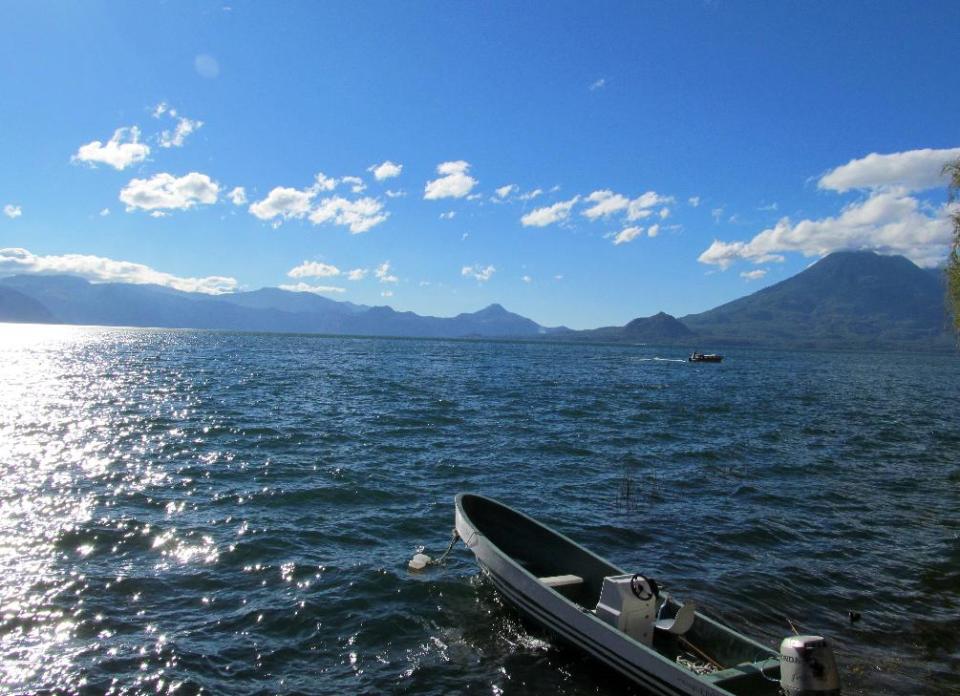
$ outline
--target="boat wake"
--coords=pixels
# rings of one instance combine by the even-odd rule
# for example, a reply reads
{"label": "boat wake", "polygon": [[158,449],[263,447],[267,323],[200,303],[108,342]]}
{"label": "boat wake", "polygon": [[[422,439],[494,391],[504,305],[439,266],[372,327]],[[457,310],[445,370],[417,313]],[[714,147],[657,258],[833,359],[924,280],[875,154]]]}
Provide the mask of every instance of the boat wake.
{"label": "boat wake", "polygon": [[646,357],[642,358],[638,358],[637,361],[642,362],[668,362],[685,363],[688,361],[685,359],[667,358],[659,357],[655,357],[649,358]]}

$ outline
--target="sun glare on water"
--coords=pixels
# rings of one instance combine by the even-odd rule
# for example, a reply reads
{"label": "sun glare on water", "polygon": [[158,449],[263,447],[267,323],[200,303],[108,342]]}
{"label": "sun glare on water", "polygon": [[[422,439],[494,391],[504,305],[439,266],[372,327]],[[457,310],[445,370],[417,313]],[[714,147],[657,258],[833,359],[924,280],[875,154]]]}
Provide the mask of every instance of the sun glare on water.
{"label": "sun glare on water", "polygon": [[[137,369],[130,370],[125,358],[136,354],[137,344],[145,332],[84,327],[0,324],[0,612],[0,691],[16,691],[36,682],[74,689],[85,683],[75,659],[114,634],[104,626],[104,614],[87,611],[84,598],[91,589],[91,579],[79,568],[117,556],[135,538],[151,534],[157,570],[172,564],[215,562],[218,550],[209,537],[181,538],[176,529],[136,529],[135,522],[108,514],[120,501],[166,479],[166,474],[153,467],[147,454],[167,435],[148,437],[141,432],[141,415],[163,407],[163,393],[143,393]],[[182,509],[182,503],[167,511],[173,516]]]}

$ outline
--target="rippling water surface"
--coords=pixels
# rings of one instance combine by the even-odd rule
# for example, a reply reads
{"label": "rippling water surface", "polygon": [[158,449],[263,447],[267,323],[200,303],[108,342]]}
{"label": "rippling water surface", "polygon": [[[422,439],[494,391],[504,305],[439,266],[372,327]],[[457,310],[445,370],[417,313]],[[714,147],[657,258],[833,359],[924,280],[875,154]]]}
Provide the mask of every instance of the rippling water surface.
{"label": "rippling water surface", "polygon": [[686,364],[675,348],[333,338],[303,336],[0,325],[0,691],[236,693],[622,693],[628,686],[519,622],[478,575],[472,556],[460,546],[445,566],[414,576],[404,566],[421,545],[438,554],[450,538],[454,493],[466,490],[492,495],[547,522],[623,567],[645,571],[745,632],[776,646],[793,624],[834,638],[847,694],[960,694],[960,358],[948,355],[792,353],[734,350],[722,365]]}

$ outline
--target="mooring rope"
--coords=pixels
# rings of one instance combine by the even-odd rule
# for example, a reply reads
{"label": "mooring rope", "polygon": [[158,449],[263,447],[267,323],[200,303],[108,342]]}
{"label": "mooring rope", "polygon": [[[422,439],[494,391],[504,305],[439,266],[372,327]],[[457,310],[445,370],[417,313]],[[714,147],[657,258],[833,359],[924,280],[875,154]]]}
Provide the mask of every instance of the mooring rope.
{"label": "mooring rope", "polygon": [[456,543],[460,538],[455,527],[452,531],[452,537],[450,543],[447,548],[440,556],[435,559],[431,559],[428,555],[421,553],[415,554],[413,558],[408,564],[408,568],[413,571],[420,571],[428,566],[435,565],[442,565],[445,560],[453,549]]}
{"label": "mooring rope", "polygon": [[438,565],[442,564],[453,549],[460,537],[455,527],[452,531],[451,540],[446,550],[436,559],[432,559],[429,563],[431,565]]}

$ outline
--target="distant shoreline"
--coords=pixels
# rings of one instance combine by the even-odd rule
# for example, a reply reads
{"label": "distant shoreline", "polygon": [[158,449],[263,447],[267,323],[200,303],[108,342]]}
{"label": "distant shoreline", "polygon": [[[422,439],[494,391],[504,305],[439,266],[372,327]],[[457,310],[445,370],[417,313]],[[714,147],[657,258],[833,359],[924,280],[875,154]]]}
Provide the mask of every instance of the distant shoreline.
{"label": "distant shoreline", "polygon": [[69,327],[77,328],[208,333],[231,335],[293,336],[323,339],[347,339],[413,341],[553,345],[577,345],[607,347],[673,349],[685,358],[691,352],[707,346],[712,350],[757,350],[781,353],[791,351],[853,354],[860,353],[917,353],[937,355],[960,354],[960,347],[954,344],[930,346],[888,344],[870,346],[767,344],[704,338],[688,343],[675,343],[667,341],[648,341],[606,340],[551,336],[536,337],[524,336],[423,336],[376,334],[344,334],[302,331],[272,331],[237,329],[166,326],[144,326],[124,324],[101,324],[54,322],[30,322],[0,321],[0,326]]}

